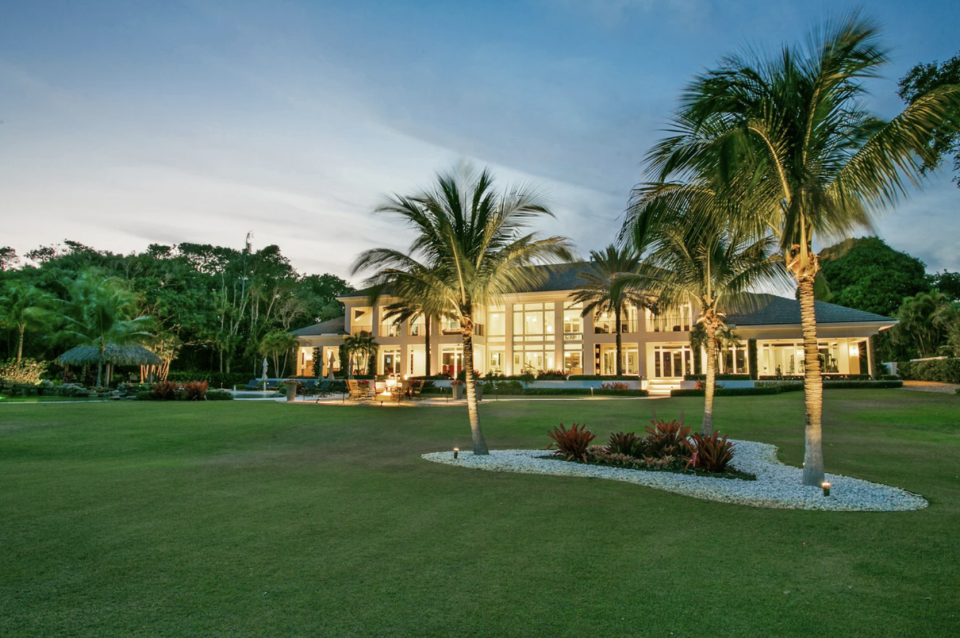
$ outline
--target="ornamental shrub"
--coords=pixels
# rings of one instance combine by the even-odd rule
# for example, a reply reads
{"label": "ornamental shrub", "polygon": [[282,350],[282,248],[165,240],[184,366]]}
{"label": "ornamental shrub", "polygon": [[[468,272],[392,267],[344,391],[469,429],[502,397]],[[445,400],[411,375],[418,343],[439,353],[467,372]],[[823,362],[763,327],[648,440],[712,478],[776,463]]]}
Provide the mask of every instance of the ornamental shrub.
{"label": "ornamental shrub", "polygon": [[898,372],[900,377],[905,380],[911,380],[953,383],[960,383],[960,359],[955,358],[921,361],[907,361],[898,363]]}
{"label": "ornamental shrub", "polygon": [[590,442],[596,437],[582,425],[578,426],[576,422],[570,430],[566,429],[562,423],[548,434],[554,441],[557,447],[556,454],[564,456],[566,460],[581,460],[587,463],[587,452]]}
{"label": "ornamental shrub", "polygon": [[11,359],[0,365],[0,379],[18,384],[31,385],[37,385],[41,380],[42,375],[46,373],[48,365],[47,362],[32,360],[34,359],[21,359],[20,365],[18,366],[15,359]]}

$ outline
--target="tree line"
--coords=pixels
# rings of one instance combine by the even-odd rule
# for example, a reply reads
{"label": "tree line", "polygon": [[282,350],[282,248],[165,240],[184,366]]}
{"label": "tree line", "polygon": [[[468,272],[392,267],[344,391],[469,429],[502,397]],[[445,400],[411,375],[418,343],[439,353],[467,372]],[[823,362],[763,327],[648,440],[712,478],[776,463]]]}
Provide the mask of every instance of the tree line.
{"label": "tree line", "polygon": [[298,273],[276,244],[254,250],[249,236],[243,249],[185,242],[174,246],[151,244],[144,252],[121,254],[97,249],[74,241],[33,249],[20,258],[12,248],[0,249],[3,269],[0,273],[0,359],[37,359],[51,361],[71,347],[93,340],[82,333],[89,332],[94,296],[77,293],[81,284],[91,289],[104,288],[99,316],[111,311],[119,322],[141,320],[138,340],[183,372],[259,375],[262,357],[273,359],[276,375],[285,358],[283,350],[292,347],[288,331],[342,315],[342,307],[335,297],[353,290],[347,282],[333,274],[309,275]]}

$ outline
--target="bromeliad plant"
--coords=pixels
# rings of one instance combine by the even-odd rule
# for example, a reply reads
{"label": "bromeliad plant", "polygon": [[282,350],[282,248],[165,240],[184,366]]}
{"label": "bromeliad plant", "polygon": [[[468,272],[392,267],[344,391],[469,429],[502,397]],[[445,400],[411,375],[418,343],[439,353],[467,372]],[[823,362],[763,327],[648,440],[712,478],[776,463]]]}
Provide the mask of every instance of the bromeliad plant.
{"label": "bromeliad plant", "polygon": [[680,419],[670,421],[658,419],[654,413],[652,427],[647,427],[647,437],[630,432],[611,433],[607,446],[591,446],[594,435],[583,426],[574,425],[572,429],[566,429],[562,424],[547,434],[555,441],[548,448],[557,447],[555,453],[564,460],[641,470],[666,471],[685,473],[707,473],[729,478],[753,480],[755,476],[735,470],[730,464],[733,458],[733,442],[715,432],[709,436],[698,433],[690,435],[691,428],[684,425],[683,414]]}
{"label": "bromeliad plant", "polygon": [[691,430],[690,426],[684,426],[684,416],[681,411],[680,419],[671,421],[660,420],[653,414],[653,427],[647,426],[646,430],[648,434],[646,441],[648,455],[653,458],[662,458],[668,456],[676,457],[686,452],[689,446],[688,439]]}
{"label": "bromeliad plant", "polygon": [[[579,425],[575,423],[569,430],[562,424],[547,434],[554,440],[557,449],[554,454],[564,456],[566,460],[578,460],[588,462],[587,454],[590,442],[595,438],[594,434],[586,429],[585,425]],[[548,449],[555,445],[551,444]]]}
{"label": "bromeliad plant", "polygon": [[606,451],[610,454],[620,454],[635,458],[642,458],[646,453],[647,447],[646,440],[642,437],[638,436],[634,433],[619,432],[611,434],[609,443],[606,447]]}
{"label": "bromeliad plant", "polygon": [[714,431],[712,435],[706,436],[699,433],[694,434],[688,444],[689,452],[687,467],[706,470],[710,472],[719,473],[726,472],[729,464],[733,457],[733,443],[729,442],[727,436],[720,438],[718,432]]}

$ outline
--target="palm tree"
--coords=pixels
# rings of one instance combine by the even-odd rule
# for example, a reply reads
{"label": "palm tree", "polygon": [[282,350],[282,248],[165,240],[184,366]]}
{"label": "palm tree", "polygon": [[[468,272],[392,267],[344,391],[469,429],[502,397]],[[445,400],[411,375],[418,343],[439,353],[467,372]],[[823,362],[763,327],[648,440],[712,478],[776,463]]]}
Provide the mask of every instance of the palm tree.
{"label": "palm tree", "polygon": [[348,336],[344,342],[346,353],[349,359],[348,364],[348,376],[353,377],[354,364],[359,360],[363,362],[362,373],[366,373],[368,365],[369,359],[378,352],[378,344],[373,338],[367,335],[359,334]]}
{"label": "palm tree", "polygon": [[377,272],[367,282],[375,287],[390,285],[394,294],[401,299],[417,300],[437,316],[449,316],[458,320],[462,336],[467,402],[474,454],[489,454],[480,425],[474,382],[473,338],[475,312],[479,306],[497,304],[505,294],[525,289],[545,279],[544,269],[529,267],[538,263],[572,259],[567,240],[560,237],[539,238],[533,233],[523,234],[527,223],[536,217],[553,215],[535,193],[523,187],[514,187],[501,192],[494,190],[493,176],[486,169],[478,174],[468,169],[438,175],[434,187],[410,196],[394,196],[377,211],[399,216],[416,234],[408,253],[383,247],[361,253],[353,266],[353,272],[369,269]]}
{"label": "palm tree", "polygon": [[153,322],[150,316],[133,317],[137,312],[137,297],[125,286],[123,281],[115,277],[104,278],[93,272],[80,273],[73,282],[65,282],[69,298],[63,302],[63,318],[67,325],[66,333],[75,337],[83,344],[95,346],[99,352],[97,386],[101,386],[107,346],[111,344],[118,346],[134,344],[154,335],[144,330]]}
{"label": "palm tree", "polygon": [[878,44],[878,29],[872,22],[855,14],[814,34],[806,48],[784,47],[780,55],[767,60],[752,54],[725,58],[718,68],[701,75],[686,89],[674,124],[675,134],[656,145],[647,158],[653,182],[700,180],[728,197],[750,199],[751,205],[738,207],[738,222],[776,238],[788,271],[798,285],[804,353],[806,420],[806,445],[803,484],[820,485],[824,475],[822,448],[822,385],[816,328],[814,282],[820,267],[812,247],[814,239],[827,241],[848,235],[857,228],[870,227],[876,213],[906,195],[908,184],[920,185],[924,162],[934,165],[933,134],[960,105],[960,88],[951,85],[924,95],[888,123],[871,116],[863,106],[864,79],[875,77],[888,55]]}
{"label": "palm tree", "polygon": [[[616,346],[616,356],[615,371],[617,376],[623,376],[622,341],[622,315],[629,304],[642,308],[654,309],[655,305],[655,298],[640,286],[638,280],[634,278],[641,264],[640,254],[631,247],[619,248],[613,244],[601,251],[590,251],[591,260],[586,269],[579,273],[579,278],[585,281],[575,289],[572,298],[573,303],[583,303],[582,317],[586,317],[590,313],[611,313],[615,316]],[[628,286],[623,284],[629,280],[633,285]]]}
{"label": "palm tree", "polygon": [[416,300],[400,300],[386,307],[384,315],[385,320],[393,319],[398,326],[405,321],[413,321],[422,320],[424,324],[425,366],[425,376],[429,377],[431,373],[431,324],[434,316],[425,308],[424,304]]}
{"label": "palm tree", "polygon": [[[278,378],[282,378],[286,369],[289,354],[297,347],[299,342],[295,336],[287,332],[281,331],[267,333],[261,340],[258,349],[259,353],[264,356],[270,356],[273,361],[275,373]],[[283,358],[282,366],[280,360],[281,354]]]}
{"label": "palm tree", "polygon": [[13,282],[7,286],[4,297],[0,297],[0,324],[5,324],[16,328],[18,332],[18,343],[16,359],[16,365],[18,369],[21,364],[25,330],[29,327],[35,329],[48,326],[54,321],[54,314],[49,310],[53,300],[49,295],[33,286],[20,282]]}
{"label": "palm tree", "polygon": [[[770,235],[756,239],[734,228],[722,225],[722,218],[714,217],[711,224],[692,224],[688,209],[672,210],[664,207],[658,190],[639,189],[626,224],[633,234],[633,244],[638,251],[649,251],[640,278],[656,286],[660,303],[667,305],[690,302],[699,307],[698,324],[703,330],[706,355],[705,404],[701,431],[704,436],[713,435],[713,412],[720,336],[727,329],[723,320],[727,311],[744,309],[751,304],[750,290],[763,281],[786,278],[781,259],[774,256],[776,242]],[[672,202],[676,204],[684,200],[674,196]],[[703,201],[702,193],[696,193],[696,199]]]}

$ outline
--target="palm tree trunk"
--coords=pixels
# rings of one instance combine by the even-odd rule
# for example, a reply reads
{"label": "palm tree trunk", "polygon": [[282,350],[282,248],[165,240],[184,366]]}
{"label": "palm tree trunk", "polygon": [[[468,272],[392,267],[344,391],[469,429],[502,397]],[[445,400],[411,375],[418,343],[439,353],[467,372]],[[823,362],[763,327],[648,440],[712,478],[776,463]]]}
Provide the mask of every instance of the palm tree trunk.
{"label": "palm tree trunk", "polygon": [[622,321],[619,309],[616,309],[615,327],[616,333],[615,344],[616,342],[616,360],[615,371],[617,376],[623,376],[622,351],[622,342],[621,333]]}
{"label": "palm tree trunk", "polygon": [[24,339],[24,335],[25,325],[19,325],[19,338],[17,354],[16,365],[19,369],[22,359],[22,352]]}
{"label": "palm tree trunk", "polygon": [[427,316],[425,318],[426,322],[425,341],[425,376],[431,376],[431,370],[431,317]]}
{"label": "palm tree trunk", "polygon": [[102,384],[103,361],[102,354],[98,361],[98,369],[96,385],[97,388],[102,387],[101,382]]}
{"label": "palm tree trunk", "polygon": [[472,331],[464,329],[463,336],[465,383],[468,413],[471,430],[473,446],[473,454],[478,455],[488,455],[489,453],[481,428],[478,411],[478,405],[474,383],[473,368],[473,354]]}
{"label": "palm tree trunk", "polygon": [[706,344],[707,352],[704,415],[702,423],[701,432],[704,436],[711,436],[714,430],[713,425],[713,413],[716,379],[716,367],[717,359],[714,353],[717,351],[716,332],[717,327],[712,317],[708,317],[704,324],[706,335]]}
{"label": "palm tree trunk", "polygon": [[813,287],[814,277],[810,275],[801,275],[798,279],[799,296],[804,352],[804,383],[806,416],[804,465],[803,470],[803,485],[820,487],[824,480],[824,463],[822,447],[822,384],[817,337]]}

